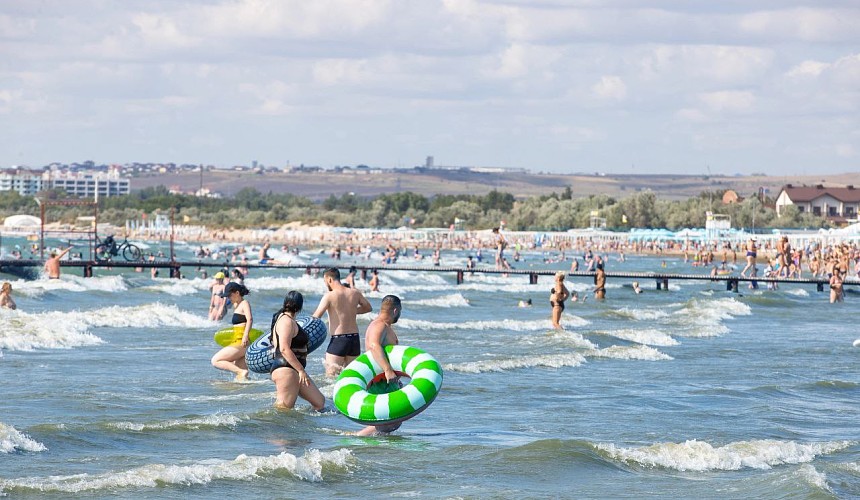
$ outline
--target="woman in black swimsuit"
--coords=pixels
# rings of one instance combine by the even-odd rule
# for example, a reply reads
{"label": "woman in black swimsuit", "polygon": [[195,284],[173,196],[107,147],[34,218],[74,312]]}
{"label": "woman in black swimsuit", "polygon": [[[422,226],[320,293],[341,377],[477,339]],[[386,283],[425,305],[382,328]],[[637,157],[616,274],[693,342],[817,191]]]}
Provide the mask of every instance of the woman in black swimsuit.
{"label": "woman in black swimsuit", "polygon": [[289,409],[294,407],[296,399],[300,396],[311,404],[318,411],[324,407],[325,398],[305,371],[306,361],[308,350],[308,334],[298,326],[294,316],[303,308],[303,297],[301,293],[296,291],[290,291],[285,297],[282,308],[274,315],[272,328],[273,344],[279,352],[271,372],[271,377],[276,387],[275,407]]}
{"label": "woman in black swimsuit", "polygon": [[214,367],[234,373],[237,381],[247,380],[248,370],[245,360],[246,349],[250,342],[249,337],[253,322],[250,303],[243,298],[250,292],[245,286],[234,282],[229,282],[219,296],[229,298],[234,307],[234,313],[231,319],[236,336],[232,344],[219,350],[211,359],[211,363]]}
{"label": "woman in black swimsuit", "polygon": [[564,310],[565,306],[564,302],[569,298],[570,294],[564,283],[566,275],[563,271],[558,271],[555,276],[555,286],[551,291],[550,302],[552,309],[551,318],[553,327],[558,330],[562,330],[563,328],[560,323],[562,313]]}

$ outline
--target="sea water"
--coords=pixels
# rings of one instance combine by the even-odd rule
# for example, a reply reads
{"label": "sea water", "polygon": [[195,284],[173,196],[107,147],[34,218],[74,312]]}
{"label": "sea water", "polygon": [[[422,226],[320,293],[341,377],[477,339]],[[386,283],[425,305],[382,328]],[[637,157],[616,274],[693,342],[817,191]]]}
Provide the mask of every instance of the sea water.
{"label": "sea water", "polygon": [[[349,435],[362,427],[331,409],[317,414],[301,399],[293,412],[273,410],[274,386],[261,374],[242,384],[208,364],[217,347],[211,337],[222,324],[207,320],[209,279],[150,278],[148,272],[97,269],[95,278],[81,278],[79,268],[64,268],[62,280],[23,281],[9,275],[19,309],[0,311],[0,494],[13,498],[380,498],[547,498],[675,497],[680,498],[841,498],[860,496],[860,383],[855,315],[860,311],[860,296],[849,293],[845,303],[832,305],[813,285],[784,285],[778,290],[726,291],[724,282],[672,282],[666,291],[642,279],[643,294],[635,295],[627,280],[608,279],[606,301],[569,302],[563,316],[564,332],[550,329],[549,276],[529,285],[528,276],[470,275],[458,286],[453,273],[381,271],[380,292],[366,293],[376,311],[385,293],[402,297],[405,311],[395,327],[403,344],[421,347],[444,365],[444,383],[436,402],[390,436],[363,438]],[[289,289],[304,293],[307,312],[313,312],[324,290],[323,281],[298,271],[252,270],[246,281],[256,326],[265,328]],[[609,271],[691,272],[681,260],[631,257],[623,263],[610,256]],[[322,348],[309,357],[308,371],[330,401],[334,382],[324,377]],[[542,252],[531,252],[514,265],[521,269],[568,269],[570,262],[545,264]],[[585,296],[594,286],[587,278],[568,278],[567,286]],[[305,249],[294,262],[331,261],[317,249]],[[464,265],[466,252],[444,253],[443,265]],[[192,245],[178,245],[179,258],[191,258]],[[359,258],[346,257],[338,265],[369,264]],[[362,334],[373,312],[358,319]],[[530,298],[535,306],[521,309],[517,302]]]}

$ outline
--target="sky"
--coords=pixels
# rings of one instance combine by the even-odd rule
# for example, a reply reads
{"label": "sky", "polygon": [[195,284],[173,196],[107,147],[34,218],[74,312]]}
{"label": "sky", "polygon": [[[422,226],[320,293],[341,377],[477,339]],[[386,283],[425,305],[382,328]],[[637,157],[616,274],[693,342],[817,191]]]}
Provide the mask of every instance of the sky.
{"label": "sky", "polygon": [[225,167],[240,164],[341,166],[412,167],[433,156],[436,165],[509,167],[549,173],[806,174],[860,171],[860,3],[856,0],[728,0],[714,1],[613,0],[439,0],[3,0],[0,4],[0,167],[93,161],[100,163],[156,162],[199,163]]}

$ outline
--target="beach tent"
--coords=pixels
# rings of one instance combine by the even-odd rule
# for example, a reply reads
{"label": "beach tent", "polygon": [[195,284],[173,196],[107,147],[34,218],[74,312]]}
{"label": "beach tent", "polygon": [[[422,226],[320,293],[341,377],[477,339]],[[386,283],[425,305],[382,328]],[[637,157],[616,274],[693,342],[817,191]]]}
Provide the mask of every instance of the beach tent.
{"label": "beach tent", "polygon": [[4,226],[8,228],[35,228],[40,227],[41,221],[39,218],[31,215],[20,214],[11,216],[4,218]]}

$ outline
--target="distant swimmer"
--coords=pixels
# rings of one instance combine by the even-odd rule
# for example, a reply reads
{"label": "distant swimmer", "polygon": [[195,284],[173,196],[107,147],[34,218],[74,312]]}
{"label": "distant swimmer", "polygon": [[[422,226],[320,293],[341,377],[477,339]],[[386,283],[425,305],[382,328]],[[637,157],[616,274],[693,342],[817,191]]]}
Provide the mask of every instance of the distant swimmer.
{"label": "distant swimmer", "polygon": [[261,248],[259,252],[259,264],[265,264],[271,260],[271,258],[268,253],[269,247],[270,249],[270,245],[267,241]]}
{"label": "distant swimmer", "polygon": [[642,289],[641,289],[638,281],[634,281],[633,283],[632,281],[632,287],[634,291],[636,294],[640,294],[642,293]]}
{"label": "distant swimmer", "polygon": [[566,276],[565,272],[560,271],[555,274],[555,285],[551,292],[550,299],[551,309],[551,319],[553,327],[558,330],[562,330],[561,321],[561,317],[565,307],[565,301],[569,298],[570,294],[568,290],[564,284],[564,280]]}
{"label": "distant swimmer", "polygon": [[357,319],[357,314],[364,314],[372,311],[372,306],[358,289],[345,287],[341,282],[340,271],[336,268],[329,268],[323,274],[323,279],[329,291],[323,296],[316,310],[312,316],[320,319],[324,314],[328,313],[331,338],[326,351],[325,360],[326,375],[330,377],[336,376],[340,370],[361,354],[361,347]]}
{"label": "distant swimmer", "polygon": [[[388,345],[399,345],[398,337],[392,326],[398,321],[402,312],[401,300],[396,295],[387,295],[382,300],[379,315],[369,324],[365,333],[365,342],[366,350],[382,369],[386,383],[398,382],[398,378],[392,367],[383,348]],[[368,426],[355,434],[359,436],[368,436],[382,433],[386,434],[398,429],[401,423],[376,426]]]}
{"label": "distant swimmer", "polygon": [[379,290],[379,281],[378,270],[374,269],[372,271],[372,276],[369,282],[369,286],[371,287],[371,291],[375,291],[378,292]]}
{"label": "distant swimmer", "polygon": [[11,296],[12,288],[11,283],[5,281],[0,288],[0,307],[13,310],[18,309],[14,300]]}
{"label": "distant swimmer", "polygon": [[860,339],[856,339],[853,343],[853,346],[856,347],[860,347]]}
{"label": "distant swimmer", "polygon": [[240,327],[242,334],[241,338],[236,338],[231,345],[224,347],[213,356],[211,363],[214,367],[234,373],[237,381],[247,380],[248,370],[245,360],[246,349],[250,342],[250,331],[253,324],[253,320],[250,303],[243,298],[249,294],[249,290],[243,285],[231,282],[224,287],[221,297],[228,298],[235,308],[231,321],[234,327]]}
{"label": "distant swimmer", "polygon": [[72,248],[71,244],[69,247],[59,253],[52,252],[44,265],[44,269],[48,275],[49,279],[59,279],[61,274],[60,267],[60,259],[68,253]]}
{"label": "distant swimmer", "polygon": [[286,295],[281,309],[274,315],[271,329],[273,336],[272,344],[279,350],[271,371],[271,378],[276,387],[276,397],[274,405],[279,408],[292,409],[299,396],[306,400],[318,411],[323,409],[326,400],[305,370],[309,338],[307,333],[301,329],[296,321],[296,314],[302,310],[303,304],[303,297],[301,293],[296,291],[290,291]]}
{"label": "distant swimmer", "polygon": [[531,298],[530,298],[526,300],[520,300],[518,303],[518,307],[532,307],[533,303]]}
{"label": "distant swimmer", "polygon": [[605,289],[606,275],[602,264],[598,264],[597,267],[595,277],[594,276],[595,287],[593,291],[596,299],[601,300],[605,299]]}
{"label": "distant swimmer", "polygon": [[757,253],[756,238],[750,238],[746,248],[746,261],[747,263],[740,273],[740,277],[745,277],[746,271],[754,267],[757,257]]}
{"label": "distant swimmer", "polygon": [[221,296],[222,291],[223,292],[226,285],[225,281],[226,277],[224,272],[220,271],[215,274],[213,283],[209,287],[211,293],[208,318],[213,321],[219,321],[224,317],[226,310],[227,299]]}
{"label": "distant swimmer", "polygon": [[829,282],[830,290],[830,303],[843,302],[844,298],[843,287],[843,279],[840,267],[834,267],[832,275]]}
{"label": "distant swimmer", "polygon": [[347,275],[343,283],[350,288],[356,289],[355,277],[357,270],[356,266],[351,266]]}

